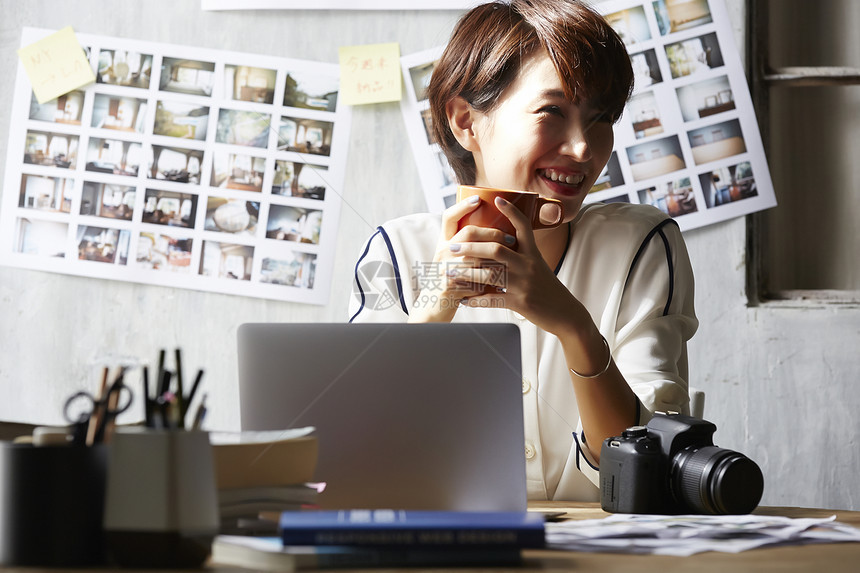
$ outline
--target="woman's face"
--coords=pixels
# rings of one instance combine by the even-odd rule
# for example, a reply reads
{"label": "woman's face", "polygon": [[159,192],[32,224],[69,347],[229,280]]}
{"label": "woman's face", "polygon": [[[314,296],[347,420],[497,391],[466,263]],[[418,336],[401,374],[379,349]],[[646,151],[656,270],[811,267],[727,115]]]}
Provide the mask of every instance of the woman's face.
{"label": "woman's face", "polygon": [[614,141],[611,122],[601,110],[592,108],[587,102],[574,103],[565,97],[559,76],[547,54],[541,51],[524,60],[518,76],[503,94],[500,103],[488,114],[476,113],[472,126],[477,147],[473,152],[476,164],[476,185],[537,192],[542,196],[563,201],[567,221],[575,217],[585,197],[609,159]]}

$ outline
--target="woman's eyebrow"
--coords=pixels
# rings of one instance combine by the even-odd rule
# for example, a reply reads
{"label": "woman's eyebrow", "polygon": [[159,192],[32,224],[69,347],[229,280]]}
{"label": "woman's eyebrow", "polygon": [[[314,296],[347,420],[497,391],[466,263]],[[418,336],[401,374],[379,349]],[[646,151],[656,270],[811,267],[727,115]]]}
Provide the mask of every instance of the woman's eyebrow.
{"label": "woman's eyebrow", "polygon": [[549,89],[540,92],[537,96],[544,98],[559,98],[566,99],[564,91],[560,89]]}

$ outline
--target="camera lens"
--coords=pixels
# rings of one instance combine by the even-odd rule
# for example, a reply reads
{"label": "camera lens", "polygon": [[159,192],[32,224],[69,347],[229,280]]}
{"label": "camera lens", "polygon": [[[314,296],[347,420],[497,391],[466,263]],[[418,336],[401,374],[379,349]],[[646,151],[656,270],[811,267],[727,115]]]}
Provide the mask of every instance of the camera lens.
{"label": "camera lens", "polygon": [[684,507],[694,513],[713,514],[743,514],[751,512],[760,501],[763,489],[763,476],[757,464],[742,454],[734,451],[714,446],[706,446],[698,448],[692,446],[679,451],[672,460],[672,479],[674,494]]}

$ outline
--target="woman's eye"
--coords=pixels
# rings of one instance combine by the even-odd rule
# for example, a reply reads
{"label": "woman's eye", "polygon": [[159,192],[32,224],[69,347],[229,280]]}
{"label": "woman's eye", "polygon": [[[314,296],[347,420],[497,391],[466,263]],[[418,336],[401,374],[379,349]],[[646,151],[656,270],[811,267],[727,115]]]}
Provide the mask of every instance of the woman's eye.
{"label": "woman's eye", "polygon": [[544,114],[548,114],[560,116],[563,116],[563,113],[561,107],[556,105],[548,105],[540,108],[539,112]]}

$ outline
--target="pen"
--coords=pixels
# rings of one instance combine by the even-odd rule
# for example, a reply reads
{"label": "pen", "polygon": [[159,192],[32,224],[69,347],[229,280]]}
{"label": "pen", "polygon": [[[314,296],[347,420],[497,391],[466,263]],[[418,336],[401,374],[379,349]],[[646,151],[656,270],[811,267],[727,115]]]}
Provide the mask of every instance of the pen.
{"label": "pen", "polygon": [[178,429],[184,429],[185,406],[184,401],[182,369],[181,358],[181,350],[176,347],[175,352],[177,387],[176,395],[178,412]]}
{"label": "pen", "polygon": [[166,429],[169,428],[169,423],[167,403],[163,398],[168,394],[168,390],[170,383],[171,376],[171,371],[163,371],[160,388],[157,401],[158,399],[159,410],[162,421],[162,427]]}
{"label": "pen", "polygon": [[148,429],[153,427],[152,412],[152,407],[151,403],[149,385],[148,366],[144,365],[143,368],[143,397],[145,420],[145,425]]}
{"label": "pen", "polygon": [[186,414],[188,408],[190,408],[197,391],[203,375],[204,371],[200,369],[197,374],[195,380],[187,397],[185,402]]}
{"label": "pen", "polygon": [[[166,352],[165,349],[161,349],[159,353],[158,369],[157,374],[156,381],[155,379],[156,384],[160,384],[162,380],[164,370],[165,356]],[[166,390],[157,388],[159,396],[161,394]]]}
{"label": "pen", "polygon": [[192,429],[196,430],[200,428],[207,412],[207,409],[205,405],[207,394],[204,394],[201,400],[201,402],[195,414]]}

